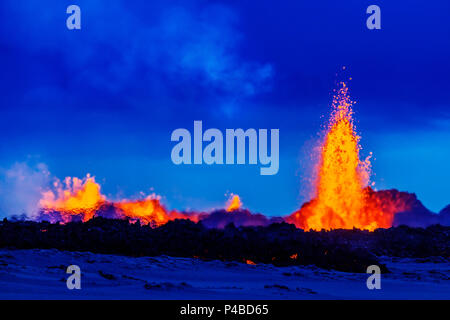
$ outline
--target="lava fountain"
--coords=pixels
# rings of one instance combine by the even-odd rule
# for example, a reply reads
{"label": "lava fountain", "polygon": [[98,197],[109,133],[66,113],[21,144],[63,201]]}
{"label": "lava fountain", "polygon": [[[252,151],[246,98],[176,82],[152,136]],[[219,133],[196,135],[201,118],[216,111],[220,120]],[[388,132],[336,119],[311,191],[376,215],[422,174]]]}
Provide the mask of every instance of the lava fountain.
{"label": "lava fountain", "polygon": [[[148,224],[152,226],[159,226],[176,219],[188,219],[194,222],[198,222],[201,218],[205,218],[207,214],[199,212],[180,212],[176,210],[168,210],[161,202],[161,197],[155,194],[147,196],[143,199],[134,200],[122,199],[114,201],[109,199],[101,193],[101,186],[96,182],[95,177],[88,175],[84,178],[68,177],[61,182],[57,178],[53,184],[53,188],[42,192],[42,197],[39,203],[40,210],[36,219],[49,221],[53,223],[59,222],[66,223],[73,221],[81,221],[85,222],[97,216],[112,218],[127,219],[131,221],[138,221],[143,224]],[[230,213],[239,210],[242,205],[239,195],[232,194],[226,205],[226,211]]]}
{"label": "lava fountain", "polygon": [[320,155],[316,170],[316,176],[314,182],[315,197],[287,219],[290,222],[303,229],[310,230],[345,228],[355,228],[371,230],[382,227],[391,227],[394,213],[401,209],[396,206],[381,201],[368,186],[371,166],[370,161],[371,154],[364,160],[360,160],[360,138],[356,133],[353,117],[353,111],[352,107],[354,103],[350,98],[347,85],[342,81],[339,88],[333,98],[331,115],[326,128],[326,134],[320,146]]}
{"label": "lava fountain", "polygon": [[226,205],[226,211],[228,212],[232,212],[240,209],[242,205],[242,203],[239,196],[235,194],[231,194],[231,196]]}
{"label": "lava fountain", "polygon": [[43,191],[41,200],[39,202],[40,208],[44,209],[44,212],[50,215],[50,212],[59,212],[59,219],[54,219],[66,223],[72,220],[73,216],[79,216],[82,221],[90,220],[106,199],[100,192],[100,185],[95,181],[95,177],[92,177],[88,174],[83,180],[75,177],[68,177],[62,182],[56,180],[53,185],[53,190]]}

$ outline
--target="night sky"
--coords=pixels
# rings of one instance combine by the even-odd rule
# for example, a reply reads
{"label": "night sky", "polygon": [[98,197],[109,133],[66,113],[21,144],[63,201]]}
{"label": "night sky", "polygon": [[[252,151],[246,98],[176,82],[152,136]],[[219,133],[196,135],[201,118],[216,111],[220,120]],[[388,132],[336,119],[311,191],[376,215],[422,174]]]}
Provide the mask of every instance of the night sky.
{"label": "night sky", "polygon": [[[338,81],[350,78],[350,93],[355,102],[356,129],[361,136],[362,157],[374,152],[373,169],[377,189],[396,188],[402,191],[414,192],[429,209],[437,212],[450,202],[450,1],[225,1],[98,1],[2,0],[0,4],[0,217],[27,209],[31,200],[56,177],[94,175],[108,198],[137,197],[140,192],[160,194],[168,207],[175,209],[207,209],[224,206],[227,191],[239,194],[248,209],[270,215],[286,215],[297,209],[309,196],[307,181],[311,165],[311,152],[329,112],[332,93]],[[169,157],[174,143],[169,140],[173,130],[184,127],[193,132],[193,120],[202,120],[204,129],[249,128],[280,129],[280,165],[278,175],[260,176],[259,165],[175,166]],[[81,30],[67,30],[66,25],[66,7],[75,3],[81,7]],[[366,9],[371,3],[381,7],[381,30],[368,30]]]}

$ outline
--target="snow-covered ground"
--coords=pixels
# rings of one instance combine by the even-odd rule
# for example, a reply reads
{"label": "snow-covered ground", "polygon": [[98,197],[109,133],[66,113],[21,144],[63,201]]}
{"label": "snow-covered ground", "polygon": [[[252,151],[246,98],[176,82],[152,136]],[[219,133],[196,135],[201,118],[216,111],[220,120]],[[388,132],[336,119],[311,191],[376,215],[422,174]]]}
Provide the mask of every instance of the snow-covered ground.
{"label": "snow-covered ground", "polygon": [[[381,290],[369,290],[365,284],[369,274],[356,274],[324,270],[314,267],[275,267],[271,265],[252,265],[230,262],[211,261],[207,262],[191,258],[175,258],[166,256],[137,258],[81,252],[65,252],[54,250],[12,250],[0,249],[0,299],[450,299],[450,263],[445,261],[398,259],[385,258],[383,261],[393,273],[381,275]],[[66,286],[66,268],[70,265],[78,265],[81,269],[81,290],[68,290]]]}

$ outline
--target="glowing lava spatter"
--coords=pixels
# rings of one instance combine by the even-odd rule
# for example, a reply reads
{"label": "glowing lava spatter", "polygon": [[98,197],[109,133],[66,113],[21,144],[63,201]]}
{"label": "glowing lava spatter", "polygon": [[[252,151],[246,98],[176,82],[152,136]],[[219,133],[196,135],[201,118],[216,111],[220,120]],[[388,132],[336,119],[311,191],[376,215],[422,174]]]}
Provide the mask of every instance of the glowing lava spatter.
{"label": "glowing lava spatter", "polygon": [[241,208],[242,204],[242,203],[239,196],[234,194],[231,194],[231,198],[228,200],[227,204],[226,211],[229,212],[235,211]]}
{"label": "glowing lava spatter", "polygon": [[[360,137],[356,134],[353,118],[352,102],[349,97],[347,85],[342,82],[333,99],[331,116],[326,128],[325,136],[320,145],[320,157],[316,167],[316,175],[313,187],[315,191],[314,198],[291,215],[282,219],[305,230],[314,230],[343,228],[347,229],[354,228],[371,230],[391,227],[396,213],[407,211],[414,205],[415,198],[393,190],[381,192],[375,192],[368,186],[370,174],[370,156],[364,160],[360,160]],[[131,200],[109,201],[100,193],[100,185],[95,182],[95,178],[88,175],[85,179],[66,178],[63,184],[58,181],[54,184],[54,190],[44,192],[40,201],[40,218],[53,222],[86,221],[96,216],[126,218],[154,226],[158,226],[178,218],[191,220],[195,222],[207,217],[209,213],[193,212],[188,213],[167,210],[160,202],[160,198],[153,195],[141,200]],[[226,205],[226,212],[234,212],[242,208],[242,202],[238,195],[232,194]]]}
{"label": "glowing lava spatter", "polygon": [[356,228],[372,230],[381,227],[388,227],[392,225],[393,215],[397,208],[382,207],[376,197],[371,197],[369,193],[371,189],[367,187],[370,175],[370,156],[364,161],[360,160],[360,147],[359,143],[360,137],[356,134],[353,119],[352,102],[349,97],[348,86],[343,82],[333,98],[331,116],[326,131],[326,135],[320,147],[320,156],[314,188],[316,197],[287,219],[298,227],[309,230],[345,228]]}
{"label": "glowing lava spatter", "polygon": [[354,226],[361,227],[358,217],[364,206],[364,188],[368,182],[369,172],[368,160],[363,164],[359,159],[359,138],[354,131],[352,103],[348,94],[348,87],[343,83],[334,97],[332,105],[333,108],[326,136],[322,146],[316,189],[316,204],[315,213],[306,220],[308,227],[313,229],[337,227],[350,228]]}

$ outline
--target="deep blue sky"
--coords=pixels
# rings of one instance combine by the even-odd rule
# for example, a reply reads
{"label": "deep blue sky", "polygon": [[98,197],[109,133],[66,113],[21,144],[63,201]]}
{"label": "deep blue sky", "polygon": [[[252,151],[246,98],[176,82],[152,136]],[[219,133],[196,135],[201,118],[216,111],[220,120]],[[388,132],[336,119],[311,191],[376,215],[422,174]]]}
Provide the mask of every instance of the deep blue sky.
{"label": "deep blue sky", "polygon": [[[351,76],[350,93],[357,102],[355,109],[364,155],[374,151],[374,180],[378,189],[393,188],[416,193],[426,206],[437,212],[450,202],[450,58],[450,1],[440,1],[229,1],[97,1],[3,0],[0,4],[0,167],[7,180],[15,163],[28,166],[35,173],[37,163],[44,163],[54,177],[95,175],[106,195],[131,197],[153,188],[170,208],[191,208],[206,209],[224,204],[226,191],[239,194],[249,209],[272,215],[291,214],[307,197],[303,178],[308,175],[308,153],[328,113],[332,91],[338,78]],[[192,130],[194,120],[202,120],[204,128],[280,128],[280,170],[276,176],[259,176],[259,166],[175,166],[170,159],[172,130],[182,127]],[[66,7],[71,4],[80,5],[82,13],[82,30],[69,32],[66,27]],[[382,30],[369,31],[366,27],[366,7],[374,3],[381,7]],[[0,184],[0,215],[8,213],[9,183]],[[343,65],[348,70],[336,76]]]}

